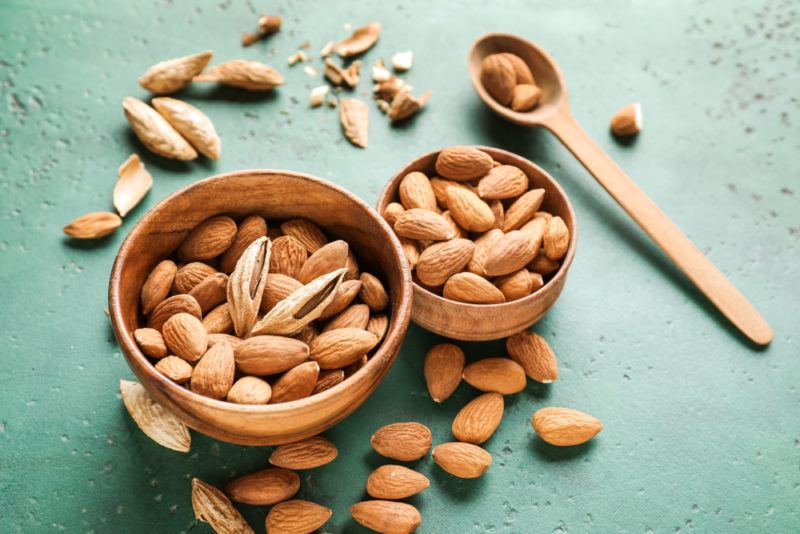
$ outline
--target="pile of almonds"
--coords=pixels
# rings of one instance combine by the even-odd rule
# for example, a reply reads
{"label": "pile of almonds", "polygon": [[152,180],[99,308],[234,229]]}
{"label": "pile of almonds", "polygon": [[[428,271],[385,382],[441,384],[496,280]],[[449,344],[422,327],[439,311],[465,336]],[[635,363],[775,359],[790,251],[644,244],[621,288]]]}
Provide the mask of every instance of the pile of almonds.
{"label": "pile of almonds", "polygon": [[279,403],[304,398],[335,386],[367,363],[370,353],[386,335],[388,295],[379,277],[360,271],[355,255],[344,240],[330,241],[320,228],[307,219],[292,219],[269,228],[264,218],[254,214],[238,222],[227,216],[212,216],[193,230],[176,250],[175,258],[162,260],[148,276],[141,290],[141,309],[147,323],[133,334],[141,350],[156,362],[155,367],[161,374],[201,395],[241,404]]}
{"label": "pile of almonds", "polygon": [[421,172],[411,172],[402,179],[398,189],[398,199],[385,207],[383,215],[400,239],[414,273],[414,281],[430,291],[452,300],[476,304],[495,304],[519,299],[529,295],[544,285],[546,277],[557,271],[570,245],[570,231],[562,218],[540,210],[545,198],[545,190],[537,187],[521,168],[496,162],[486,153],[474,147],[457,146],[444,149],[439,153],[435,165],[436,176],[429,177]]}
{"label": "pile of almonds", "polygon": [[487,55],[481,63],[481,82],[484,87],[497,102],[518,112],[528,111],[536,107],[542,95],[542,90],[537,86],[530,68],[522,58],[512,53],[505,52]]}

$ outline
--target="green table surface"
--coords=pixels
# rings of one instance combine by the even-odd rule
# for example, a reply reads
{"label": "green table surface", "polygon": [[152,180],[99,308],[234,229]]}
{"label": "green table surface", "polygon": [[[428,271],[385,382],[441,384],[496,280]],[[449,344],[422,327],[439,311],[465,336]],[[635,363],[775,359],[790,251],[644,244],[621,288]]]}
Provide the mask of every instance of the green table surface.
{"label": "green table surface", "polygon": [[[800,205],[798,65],[800,35],[797,3],[768,0],[612,2],[475,1],[331,2],[44,1],[4,0],[0,5],[0,367],[0,532],[211,532],[207,525],[195,523],[190,502],[190,479],[196,476],[217,484],[265,466],[269,448],[231,446],[194,433],[191,454],[172,453],[149,440],[129,418],[118,396],[118,379],[132,377],[104,314],[108,275],[117,248],[136,220],[165,195],[213,173],[246,168],[281,168],[307,172],[345,186],[372,204],[394,171],[415,156],[437,147],[467,143],[503,147],[539,163],[563,185],[574,203],[580,226],[579,250],[562,297],[535,329],[550,341],[559,358],[560,379],[550,386],[534,384],[508,400],[502,426],[487,444],[495,463],[480,480],[450,478],[427,457],[414,465],[431,479],[431,488],[409,501],[421,509],[424,533],[709,532],[800,532],[800,304]],[[487,111],[475,95],[467,76],[466,55],[472,40],[485,31],[515,32],[539,43],[561,62],[575,115],[591,134],[765,314],[777,334],[768,350],[756,350],[726,323],[557,141],[546,132],[509,125]],[[183,95],[211,116],[224,142],[221,160],[174,163],[148,154],[131,134],[120,107],[123,96],[147,97],[135,80],[152,62],[212,48],[218,61],[240,57],[267,61],[285,74],[287,84],[268,96],[195,87]],[[326,434],[339,445],[340,458],[324,468],[302,473],[300,496],[333,508],[326,532],[365,532],[348,514],[349,506],[363,498],[367,473],[383,462],[368,446],[372,431],[392,421],[419,420],[432,428],[435,443],[449,440],[452,417],[476,392],[465,384],[442,406],[429,400],[422,376],[423,355],[439,338],[412,325],[400,355],[381,387],[355,414]],[[308,91],[320,82],[285,61],[306,39],[313,57],[325,42],[345,36],[344,23],[362,24],[374,20],[384,24],[379,44],[365,56],[365,63],[411,48],[417,60],[406,78],[418,91],[433,90],[429,107],[416,119],[395,128],[371,105],[369,149],[359,150],[342,139],[336,110],[307,108]],[[139,152],[155,179],[152,191],[114,236],[92,243],[65,240],[61,226],[84,212],[109,209],[118,166],[132,152]],[[544,444],[530,429],[531,413],[550,404],[585,410],[603,420],[606,429],[588,445],[561,449]],[[635,99],[643,102],[644,131],[631,145],[616,143],[606,129],[615,109]],[[238,39],[266,9],[285,17],[282,31],[267,41],[243,50]],[[464,343],[469,359],[498,354],[501,343]],[[243,506],[243,513],[260,532],[267,509]],[[368,99],[371,83],[363,79],[356,94]]]}

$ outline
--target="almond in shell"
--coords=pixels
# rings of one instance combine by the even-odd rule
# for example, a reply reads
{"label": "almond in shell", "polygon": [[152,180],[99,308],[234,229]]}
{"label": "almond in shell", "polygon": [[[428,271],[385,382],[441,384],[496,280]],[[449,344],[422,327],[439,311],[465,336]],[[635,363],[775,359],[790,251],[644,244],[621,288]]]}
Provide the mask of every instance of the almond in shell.
{"label": "almond in shell", "polygon": [[218,534],[253,534],[253,530],[227,497],[221,491],[195,477],[192,481],[192,505],[196,518],[209,524]]}
{"label": "almond in shell", "polygon": [[270,464],[287,469],[299,470],[316,468],[331,462],[338,456],[338,450],[332,442],[323,436],[316,436],[289,444],[278,446],[269,457]]}
{"label": "almond in shell", "polygon": [[214,82],[233,87],[258,92],[269,91],[285,82],[283,78],[274,68],[259,62],[239,59],[230,61],[210,67],[200,74],[194,77],[193,82]]}

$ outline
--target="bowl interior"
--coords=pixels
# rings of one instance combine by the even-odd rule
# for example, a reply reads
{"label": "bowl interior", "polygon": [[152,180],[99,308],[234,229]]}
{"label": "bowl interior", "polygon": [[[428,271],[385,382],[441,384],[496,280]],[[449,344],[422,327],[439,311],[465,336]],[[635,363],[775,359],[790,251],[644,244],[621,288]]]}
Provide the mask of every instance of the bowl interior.
{"label": "bowl interior", "polygon": [[[411,294],[410,273],[399,243],[386,223],[365,203],[349,192],[321,179],[295,172],[254,170],[223,174],[200,181],[168,197],[146,214],[126,238],[115,261],[109,290],[110,310],[115,333],[132,368],[145,386],[149,382],[174,399],[182,399],[236,413],[285,414],[299,408],[311,409],[336,395],[338,391],[348,386],[365,387],[358,384],[362,377],[383,377],[400,346],[390,346],[403,338],[409,320]],[[335,387],[306,399],[273,405],[248,406],[219,401],[196,394],[163,377],[139,349],[133,338],[133,331],[140,326],[139,294],[145,279],[156,264],[174,251],[193,228],[208,217],[225,213],[236,219],[253,214],[263,215],[269,224],[291,218],[307,218],[321,227],[330,238],[342,238],[350,244],[362,268],[379,276],[387,286],[390,298],[389,310],[390,321],[386,336],[367,365]]]}

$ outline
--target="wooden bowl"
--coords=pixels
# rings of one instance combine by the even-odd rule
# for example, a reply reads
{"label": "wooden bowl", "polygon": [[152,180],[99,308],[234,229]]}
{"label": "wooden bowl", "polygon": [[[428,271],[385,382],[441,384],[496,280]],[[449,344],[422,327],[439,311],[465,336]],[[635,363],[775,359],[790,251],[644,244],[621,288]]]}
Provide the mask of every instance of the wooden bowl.
{"label": "wooden bowl", "polygon": [[[410,270],[399,242],[390,228],[376,212],[356,196],[337,186],[321,179],[295,172],[275,170],[249,170],[222,174],[200,181],[170,196],[149,211],[134,227],[120,248],[113,267],[109,289],[109,310],[114,331],[129,365],[150,395],[194,429],[220,440],[247,445],[273,445],[293,442],[319,433],[341,421],[365,401],[378,385],[390,367],[400,348],[409,323],[412,296]],[[192,392],[160,374],[137,346],[132,334],[140,323],[139,300],[140,290],[147,275],[158,262],[171,254],[193,228],[206,219],[219,213],[238,217],[259,214],[270,220],[300,217],[312,220],[333,237],[345,239],[352,247],[363,267],[383,277],[390,297],[390,322],[386,336],[366,365],[339,385],[305,399],[272,405],[241,405],[212,399]]]}
{"label": "wooden bowl", "polygon": [[[491,155],[494,160],[504,164],[514,165],[522,169],[536,188],[543,188],[547,192],[541,209],[562,217],[571,232],[571,242],[559,269],[539,290],[524,298],[500,304],[469,304],[448,299],[431,292],[414,282],[414,303],[411,317],[414,322],[426,329],[449,338],[470,341],[490,340],[503,338],[528,328],[539,320],[555,302],[562,290],[575,253],[577,240],[577,225],[574,211],[566,193],[554,179],[540,167],[528,160],[506,151],[488,147],[478,146],[477,148]],[[397,199],[399,185],[403,177],[412,171],[420,171],[431,177],[436,175],[434,167],[439,151],[434,151],[417,158],[406,165],[391,179],[382,192],[377,204],[378,213],[382,213],[388,204]]]}

